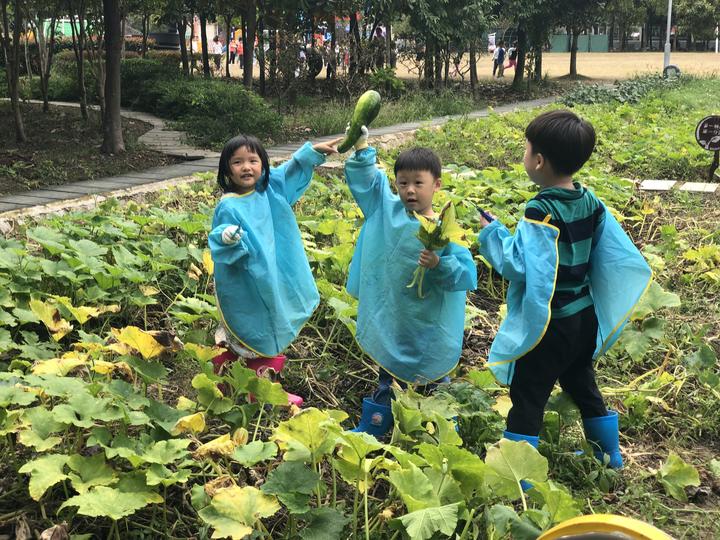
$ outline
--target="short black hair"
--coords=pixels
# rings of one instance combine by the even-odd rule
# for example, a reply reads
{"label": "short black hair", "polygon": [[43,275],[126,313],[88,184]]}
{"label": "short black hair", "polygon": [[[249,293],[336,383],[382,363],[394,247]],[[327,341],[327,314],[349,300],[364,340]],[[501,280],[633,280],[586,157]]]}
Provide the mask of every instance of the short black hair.
{"label": "short black hair", "polygon": [[217,178],[217,182],[224,193],[234,192],[236,188],[230,177],[230,160],[236,151],[240,148],[244,147],[258,155],[261,160],[263,173],[260,180],[256,186],[257,191],[264,191],[267,187],[269,182],[270,170],[269,157],[261,142],[255,137],[251,135],[239,135],[227,141],[220,155]]}
{"label": "short black hair", "polygon": [[415,147],[403,151],[398,156],[394,165],[394,172],[396,176],[399,171],[407,170],[410,171],[429,171],[435,180],[441,177],[442,169],[440,158],[431,149],[423,147]]}
{"label": "short black hair", "polygon": [[531,146],[534,154],[541,153],[549,162],[556,173],[560,174],[571,175],[577,172],[590,157],[593,151],[596,140],[595,130],[590,122],[582,119],[569,110],[553,110],[542,114],[535,118],[526,128],[525,135]]}

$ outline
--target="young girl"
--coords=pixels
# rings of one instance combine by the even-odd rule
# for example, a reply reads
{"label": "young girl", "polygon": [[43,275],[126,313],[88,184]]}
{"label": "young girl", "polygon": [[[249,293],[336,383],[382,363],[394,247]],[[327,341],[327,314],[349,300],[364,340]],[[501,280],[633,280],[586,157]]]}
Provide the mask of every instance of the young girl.
{"label": "young girl", "polygon": [[[269,369],[280,372],[287,358],[280,354],[294,339],[319,303],[319,295],[305,253],[292,207],[308,187],[315,167],[325,162],[325,156],[336,152],[335,146],[341,139],[314,145],[307,143],[296,152],[289,161],[276,168],[271,168],[266,151],[256,137],[241,135],[230,140],[221,152],[217,180],[224,194],[215,210],[208,243],[215,266],[215,288],[221,322],[216,332],[215,342],[228,350],[212,360],[218,372],[226,362],[242,357],[249,368],[262,375]],[[289,393],[289,401],[299,406],[304,400]]]}

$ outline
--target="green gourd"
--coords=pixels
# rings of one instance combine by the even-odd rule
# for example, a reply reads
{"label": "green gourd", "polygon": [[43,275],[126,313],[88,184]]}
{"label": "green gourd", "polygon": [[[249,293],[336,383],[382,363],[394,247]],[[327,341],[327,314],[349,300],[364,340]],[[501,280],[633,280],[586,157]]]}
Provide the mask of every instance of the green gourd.
{"label": "green gourd", "polygon": [[351,149],[361,135],[361,129],[363,125],[368,126],[377,116],[380,110],[381,104],[381,96],[377,91],[369,90],[362,95],[357,101],[349,127],[344,140],[337,146],[338,152],[343,153]]}

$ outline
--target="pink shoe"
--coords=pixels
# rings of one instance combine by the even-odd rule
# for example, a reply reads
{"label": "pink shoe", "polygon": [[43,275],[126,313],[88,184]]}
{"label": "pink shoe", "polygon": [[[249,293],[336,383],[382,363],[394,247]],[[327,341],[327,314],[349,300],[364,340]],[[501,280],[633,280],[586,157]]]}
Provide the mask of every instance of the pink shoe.
{"label": "pink shoe", "polygon": [[[283,369],[287,359],[285,355],[278,355],[274,357],[257,357],[246,361],[246,366],[250,369],[255,370],[258,377],[267,377],[271,379]],[[297,395],[288,392],[288,404],[301,407],[304,402],[303,398]],[[255,401],[254,396],[248,395],[251,402]]]}

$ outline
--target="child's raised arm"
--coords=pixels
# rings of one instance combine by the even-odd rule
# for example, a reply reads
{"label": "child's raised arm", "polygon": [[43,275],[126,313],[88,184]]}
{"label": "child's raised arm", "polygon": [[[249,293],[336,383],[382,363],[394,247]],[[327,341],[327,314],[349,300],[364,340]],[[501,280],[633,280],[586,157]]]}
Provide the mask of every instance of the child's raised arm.
{"label": "child's raised arm", "polygon": [[337,152],[336,146],[342,139],[337,139],[324,143],[313,145],[308,142],[294,153],[291,159],[281,165],[270,170],[270,183],[276,191],[283,194],[290,205],[295,204],[309,186],[315,167],[325,162],[326,156]]}

